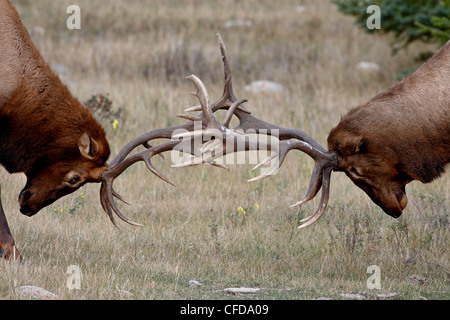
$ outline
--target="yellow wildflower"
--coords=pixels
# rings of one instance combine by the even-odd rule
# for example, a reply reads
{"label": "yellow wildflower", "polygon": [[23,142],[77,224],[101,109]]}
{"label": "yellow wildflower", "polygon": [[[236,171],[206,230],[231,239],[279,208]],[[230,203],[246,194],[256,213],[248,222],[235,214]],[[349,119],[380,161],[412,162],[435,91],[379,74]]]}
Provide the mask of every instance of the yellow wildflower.
{"label": "yellow wildflower", "polygon": [[239,211],[244,215],[246,215],[246,211],[240,206],[236,209]]}
{"label": "yellow wildflower", "polygon": [[117,119],[115,119],[112,124],[114,130],[116,130],[118,126],[119,123]]}

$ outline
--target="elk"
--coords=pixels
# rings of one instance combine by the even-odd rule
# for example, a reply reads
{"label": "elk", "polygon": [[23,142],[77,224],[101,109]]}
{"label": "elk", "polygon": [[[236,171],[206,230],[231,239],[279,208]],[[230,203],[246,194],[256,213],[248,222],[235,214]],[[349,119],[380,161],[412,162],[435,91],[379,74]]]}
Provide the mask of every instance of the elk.
{"label": "elk", "polygon": [[[24,172],[28,181],[19,196],[20,210],[24,215],[31,216],[35,214],[41,209],[63,196],[73,192],[87,182],[100,182],[100,173],[107,168],[106,162],[110,154],[109,146],[103,129],[86,107],[73,97],[44,60],[31,40],[13,5],[8,0],[0,0],[0,77],[1,81],[0,92],[0,164],[10,173]],[[7,257],[20,257],[9,228],[0,200],[0,255]]]}
{"label": "elk", "polygon": [[[45,61],[31,40],[14,6],[7,0],[0,0],[0,164],[10,173],[25,173],[27,181],[19,196],[20,212],[27,216],[32,216],[58,199],[77,190],[86,183],[102,183],[100,195],[102,205],[116,227],[113,212],[128,223],[137,225],[121,214],[114,202],[114,197],[123,200],[112,188],[112,181],[131,164],[143,160],[150,170],[168,182],[151,164],[151,157],[162,152],[170,150],[179,143],[172,141],[153,147],[148,142],[153,139],[164,138],[171,138],[173,131],[179,129],[194,130],[190,122],[180,126],[155,130],[134,139],[109,163],[110,149],[104,130],[87,108],[80,103],[54,73]],[[10,231],[0,198],[0,255],[8,259],[22,259]],[[145,150],[130,156],[128,154],[140,145],[146,146]]]}
{"label": "elk", "polygon": [[[276,159],[268,171],[250,181],[261,179],[276,173],[290,150],[297,149],[311,156],[315,162],[308,190],[304,198],[291,207],[300,206],[315,197],[322,187],[322,193],[318,209],[315,213],[301,220],[300,229],[317,221],[325,212],[329,196],[331,174],[334,170],[343,172],[359,187],[386,213],[395,218],[399,218],[407,204],[405,185],[415,180],[428,183],[441,176],[450,160],[450,40],[432,57],[415,72],[363,104],[349,111],[331,131],[328,137],[328,151],[301,130],[279,127],[260,120],[241,108],[229,108],[224,122],[220,122],[213,116],[218,106],[209,104],[208,94],[204,85],[195,75],[190,77],[197,89],[200,105],[185,111],[203,111],[200,116],[194,117],[187,115],[181,116],[194,121],[202,121],[205,128],[176,135],[178,138],[214,136],[214,140],[207,142],[200,148],[201,154],[195,161],[189,160],[177,166],[181,167],[207,163],[225,155],[236,151],[265,149],[274,151],[274,155],[262,161],[255,169]],[[219,39],[225,70],[225,88],[224,92],[228,92],[228,105],[233,103],[239,105],[247,101],[236,99],[232,88],[230,63],[225,47],[219,35]],[[241,133],[253,128],[256,132],[271,135],[275,129],[279,139],[278,143],[254,141]],[[234,114],[239,120],[239,126],[229,129],[230,117]],[[242,150],[237,150],[237,143],[226,143],[230,140],[241,141]]]}

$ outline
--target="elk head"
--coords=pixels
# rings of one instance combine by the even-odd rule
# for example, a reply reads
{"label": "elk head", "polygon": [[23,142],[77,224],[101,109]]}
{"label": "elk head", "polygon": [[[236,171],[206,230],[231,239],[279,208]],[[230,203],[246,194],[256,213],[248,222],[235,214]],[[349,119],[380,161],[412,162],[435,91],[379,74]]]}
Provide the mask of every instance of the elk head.
{"label": "elk head", "polygon": [[104,135],[94,138],[85,132],[80,137],[77,145],[70,149],[58,150],[58,155],[53,154],[50,158],[57,158],[57,161],[50,161],[48,156],[37,160],[37,163],[26,174],[27,178],[27,182],[19,197],[20,211],[27,216],[31,216],[37,213],[41,209],[62,197],[75,191],[88,182],[101,182],[100,175],[107,167],[106,161],[110,155],[109,146],[104,137]]}
{"label": "elk head", "polygon": [[393,153],[389,153],[381,146],[373,144],[371,140],[359,135],[352,134],[345,126],[347,122],[344,118],[339,125],[332,130],[328,138],[328,142],[329,150],[337,155],[338,165],[334,170],[337,171],[342,171],[376,203],[386,213],[395,218],[399,217],[406,206],[408,201],[406,195],[405,188],[406,184],[414,180],[408,173],[402,170],[400,155]]}

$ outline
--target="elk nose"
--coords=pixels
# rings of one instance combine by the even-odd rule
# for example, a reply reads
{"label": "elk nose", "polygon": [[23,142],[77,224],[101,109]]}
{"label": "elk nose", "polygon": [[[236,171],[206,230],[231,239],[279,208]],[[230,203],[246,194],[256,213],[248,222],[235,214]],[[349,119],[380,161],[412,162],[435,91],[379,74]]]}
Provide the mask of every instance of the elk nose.
{"label": "elk nose", "polygon": [[35,214],[35,211],[31,209],[31,208],[28,204],[28,202],[33,194],[29,189],[26,189],[22,191],[19,196],[20,212],[25,215],[27,216],[31,216]]}
{"label": "elk nose", "polygon": [[34,212],[29,208],[27,207],[21,207],[20,210],[21,213],[29,217],[33,216],[36,213]]}
{"label": "elk nose", "polygon": [[28,189],[26,189],[21,192],[19,196],[19,202],[21,206],[25,206],[23,205],[29,200],[33,193]]}

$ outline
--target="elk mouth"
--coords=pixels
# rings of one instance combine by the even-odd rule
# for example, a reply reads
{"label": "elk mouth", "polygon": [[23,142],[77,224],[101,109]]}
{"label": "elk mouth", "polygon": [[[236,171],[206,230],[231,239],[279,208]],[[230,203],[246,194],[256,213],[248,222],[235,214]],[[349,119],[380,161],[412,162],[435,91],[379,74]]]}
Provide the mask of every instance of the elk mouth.
{"label": "elk mouth", "polygon": [[404,210],[407,205],[408,201],[406,194],[403,186],[403,190],[400,192],[395,193],[396,198],[399,206],[401,210],[400,211],[400,215],[399,213],[398,217],[402,214],[402,210]]}
{"label": "elk mouth", "polygon": [[403,211],[407,205],[408,201],[405,189],[405,185],[399,185],[388,187],[378,188],[374,188],[367,184],[361,181],[355,180],[349,175],[348,175],[352,181],[368,195],[372,201],[382,209],[385,213],[394,218],[398,218],[402,215]]}
{"label": "elk mouth", "polygon": [[29,217],[30,217],[36,214],[37,212],[38,211],[34,212],[31,208],[25,207],[21,207],[20,210],[21,213]]}
{"label": "elk mouth", "polygon": [[397,191],[392,193],[391,196],[392,200],[389,206],[386,206],[386,204],[379,204],[375,201],[373,202],[377,203],[383,210],[383,211],[389,215],[394,218],[398,218],[402,215],[403,211],[407,205],[408,201],[405,191],[404,186],[403,186],[402,190]]}
{"label": "elk mouth", "polygon": [[19,196],[20,212],[25,215],[29,217],[33,216],[38,213],[41,209],[51,204],[57,200],[59,198],[50,198],[46,200],[40,205],[33,205],[29,204],[29,201],[34,194],[30,189],[24,189],[20,194]]}

